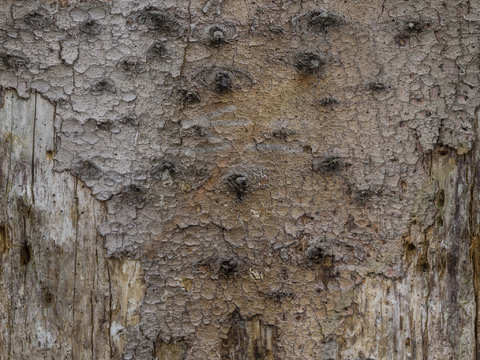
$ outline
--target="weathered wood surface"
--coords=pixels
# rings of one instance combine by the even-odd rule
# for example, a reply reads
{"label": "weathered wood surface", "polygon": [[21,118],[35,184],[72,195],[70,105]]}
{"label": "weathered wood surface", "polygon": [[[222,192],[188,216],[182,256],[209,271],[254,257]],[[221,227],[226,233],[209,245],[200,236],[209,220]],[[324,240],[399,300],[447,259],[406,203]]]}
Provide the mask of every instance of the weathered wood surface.
{"label": "weathered wood surface", "polygon": [[1,272],[1,359],[119,359],[126,340],[124,329],[138,322],[137,307],[143,292],[143,281],[139,263],[131,260],[107,260],[102,238],[98,234],[96,228],[105,216],[104,206],[92,197],[89,189],[81,182],[68,173],[53,172],[53,157],[56,148],[54,126],[55,115],[54,106],[37,94],[26,100],[20,99],[15,91],[7,91],[3,94],[4,104],[0,112],[2,153]]}
{"label": "weathered wood surface", "polygon": [[437,148],[430,160],[430,175],[437,185],[435,202],[437,210],[435,226],[424,230],[413,222],[405,239],[405,254],[403,260],[407,266],[405,277],[395,281],[384,277],[374,276],[368,277],[355,294],[353,316],[346,320],[343,338],[349,340],[342,346],[348,350],[341,353],[346,358],[353,358],[360,352],[365,353],[365,349],[376,349],[371,356],[376,359],[478,359],[476,329],[478,325],[477,288],[478,247],[476,237],[478,216],[475,211],[478,201],[478,168],[478,147],[476,143],[471,155],[459,157],[444,148]]}
{"label": "weathered wood surface", "polygon": [[156,1],[4,1],[0,5],[0,87],[5,89],[0,114],[1,145],[0,242],[0,359],[283,360],[480,359],[479,326],[480,273],[478,112],[480,3],[466,0],[432,1],[376,0],[338,1]]}

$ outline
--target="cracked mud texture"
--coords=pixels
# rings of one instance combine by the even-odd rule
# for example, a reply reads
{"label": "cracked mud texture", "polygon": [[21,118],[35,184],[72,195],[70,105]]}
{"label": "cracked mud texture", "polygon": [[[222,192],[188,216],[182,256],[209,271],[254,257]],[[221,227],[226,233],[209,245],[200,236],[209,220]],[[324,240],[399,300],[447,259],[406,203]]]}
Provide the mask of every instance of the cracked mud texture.
{"label": "cracked mud texture", "polygon": [[[431,170],[439,147],[446,150],[457,166],[474,148],[479,66],[480,7],[468,1],[284,1],[143,1],[71,2],[8,1],[0,4],[0,87],[15,89],[25,98],[36,92],[55,104],[55,172],[69,172],[85,183],[97,200],[105,202],[107,215],[97,230],[104,238],[108,257],[124,257],[141,261],[146,288],[139,310],[139,323],[129,328],[123,359],[151,359],[155,356],[196,359],[239,359],[224,344],[236,344],[232,332],[246,333],[245,324],[259,323],[262,343],[266,334],[275,334],[274,353],[262,346],[261,359],[384,359],[376,344],[353,352],[347,324],[357,309],[361,290],[372,279],[391,283],[409,276],[404,240],[410,236],[412,223],[419,235],[452,225],[450,212],[438,221],[439,192],[444,178]],[[451,202],[455,190],[451,190],[442,200]],[[450,339],[452,348],[459,339]]]}

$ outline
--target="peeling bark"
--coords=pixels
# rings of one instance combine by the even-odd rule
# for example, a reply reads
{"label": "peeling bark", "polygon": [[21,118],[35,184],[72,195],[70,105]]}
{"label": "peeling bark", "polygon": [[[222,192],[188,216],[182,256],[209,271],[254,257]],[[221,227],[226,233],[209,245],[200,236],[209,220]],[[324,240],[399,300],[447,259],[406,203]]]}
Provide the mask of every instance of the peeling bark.
{"label": "peeling bark", "polygon": [[32,1],[3,2],[0,6],[0,106],[0,359],[271,359],[479,359],[480,237],[478,219],[478,68],[480,6],[473,1],[416,2],[395,0],[343,2],[180,1],[50,2]]}

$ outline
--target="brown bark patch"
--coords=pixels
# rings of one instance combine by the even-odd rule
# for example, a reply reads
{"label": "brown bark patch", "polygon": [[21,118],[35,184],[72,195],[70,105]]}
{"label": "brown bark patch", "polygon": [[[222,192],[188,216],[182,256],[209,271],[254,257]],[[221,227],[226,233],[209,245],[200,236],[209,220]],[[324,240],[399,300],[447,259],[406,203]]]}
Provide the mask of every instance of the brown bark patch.
{"label": "brown bark patch", "polygon": [[31,258],[31,248],[29,244],[24,244],[21,249],[20,252],[20,264],[22,265],[26,265],[30,262]]}
{"label": "brown bark patch", "polygon": [[247,319],[242,318],[237,311],[232,316],[231,320],[232,324],[225,340],[221,343],[221,360],[273,360],[277,359],[277,351],[276,347],[277,331],[276,327],[263,324],[258,315]]}

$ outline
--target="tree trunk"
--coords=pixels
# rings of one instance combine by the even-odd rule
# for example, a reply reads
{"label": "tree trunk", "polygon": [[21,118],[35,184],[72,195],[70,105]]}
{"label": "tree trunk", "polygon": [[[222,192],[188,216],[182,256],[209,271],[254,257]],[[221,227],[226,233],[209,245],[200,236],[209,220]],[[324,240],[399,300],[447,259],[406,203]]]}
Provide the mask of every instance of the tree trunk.
{"label": "tree trunk", "polygon": [[424,1],[393,0],[299,1],[80,1],[5,1],[0,4],[0,85],[2,90],[0,114],[0,360],[34,359],[251,360],[480,359],[478,343],[480,276],[478,102],[480,3],[468,0]]}

